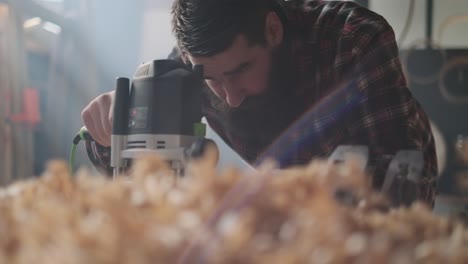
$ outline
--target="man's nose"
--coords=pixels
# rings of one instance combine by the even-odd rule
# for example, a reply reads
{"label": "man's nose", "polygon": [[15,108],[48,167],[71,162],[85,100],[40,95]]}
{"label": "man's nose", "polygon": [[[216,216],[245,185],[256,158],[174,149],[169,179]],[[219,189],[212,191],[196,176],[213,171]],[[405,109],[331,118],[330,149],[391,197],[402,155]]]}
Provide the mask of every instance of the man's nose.
{"label": "man's nose", "polygon": [[224,89],[226,94],[226,101],[230,107],[237,107],[241,105],[245,98],[245,96],[243,92],[237,87],[233,87],[228,85],[225,85]]}

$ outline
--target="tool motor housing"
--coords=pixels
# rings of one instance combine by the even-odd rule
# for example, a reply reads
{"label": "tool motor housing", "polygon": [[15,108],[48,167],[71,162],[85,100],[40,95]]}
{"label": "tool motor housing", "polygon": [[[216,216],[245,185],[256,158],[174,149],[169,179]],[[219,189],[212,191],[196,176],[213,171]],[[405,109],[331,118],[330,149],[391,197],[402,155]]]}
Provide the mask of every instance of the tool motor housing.
{"label": "tool motor housing", "polygon": [[159,135],[179,135],[194,136],[194,124],[200,123],[203,115],[201,110],[202,100],[202,85],[201,78],[194,72],[190,71],[185,66],[175,61],[169,60],[158,60],[141,65],[137,70],[133,78],[130,93],[129,118],[128,135],[146,134]]}
{"label": "tool motor housing", "polygon": [[[129,93],[125,92],[118,94],[119,87],[116,88],[116,95],[114,109],[114,121],[113,128],[120,127],[123,131],[113,130],[111,165],[114,169],[114,176],[119,173],[126,165],[126,160],[136,158],[142,154],[151,153],[156,153],[165,158],[178,173],[182,173],[188,158],[188,151],[193,149],[192,145],[205,146],[207,144],[199,144],[200,140],[206,141],[205,136],[205,125],[201,123],[202,115],[202,72],[191,69],[181,63],[171,60],[156,60],[139,66],[134,75],[131,84]],[[123,121],[125,126],[119,125]]]}

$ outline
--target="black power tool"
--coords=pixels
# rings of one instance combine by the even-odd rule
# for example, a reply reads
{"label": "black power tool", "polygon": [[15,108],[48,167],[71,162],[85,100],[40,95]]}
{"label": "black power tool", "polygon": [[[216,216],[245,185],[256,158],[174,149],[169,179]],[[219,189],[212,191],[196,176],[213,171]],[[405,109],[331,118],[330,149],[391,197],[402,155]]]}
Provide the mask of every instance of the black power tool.
{"label": "black power tool", "polygon": [[[213,140],[205,138],[206,132],[206,126],[202,121],[202,100],[203,70],[200,65],[190,69],[184,64],[171,60],[156,60],[140,65],[134,74],[132,82],[127,78],[118,78],[114,98],[111,146],[111,165],[114,177],[122,173],[129,165],[128,161],[150,153],[156,153],[163,157],[170,165],[177,175],[183,175],[184,171],[189,160],[201,156],[210,144],[217,150],[217,146]],[[81,132],[81,139],[90,140],[89,134]]]}

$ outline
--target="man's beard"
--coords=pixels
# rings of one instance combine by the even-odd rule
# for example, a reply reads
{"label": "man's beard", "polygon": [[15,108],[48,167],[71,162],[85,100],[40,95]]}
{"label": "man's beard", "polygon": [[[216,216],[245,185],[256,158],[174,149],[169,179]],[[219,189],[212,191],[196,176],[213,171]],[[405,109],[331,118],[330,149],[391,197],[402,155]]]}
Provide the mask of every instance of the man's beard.
{"label": "man's beard", "polygon": [[304,105],[295,91],[297,91],[296,84],[297,79],[294,76],[293,64],[287,50],[283,47],[271,52],[272,60],[268,84],[266,91],[259,95],[247,97],[239,107],[231,107],[225,102],[219,98],[208,88],[208,96],[212,105],[217,111],[224,123],[222,125],[229,140],[236,139],[240,141],[236,145],[241,144],[252,150],[256,150],[252,152],[243,152],[243,150],[237,150],[248,162],[253,162],[257,156],[269,146],[282,132],[288,128],[291,124],[304,110]]}

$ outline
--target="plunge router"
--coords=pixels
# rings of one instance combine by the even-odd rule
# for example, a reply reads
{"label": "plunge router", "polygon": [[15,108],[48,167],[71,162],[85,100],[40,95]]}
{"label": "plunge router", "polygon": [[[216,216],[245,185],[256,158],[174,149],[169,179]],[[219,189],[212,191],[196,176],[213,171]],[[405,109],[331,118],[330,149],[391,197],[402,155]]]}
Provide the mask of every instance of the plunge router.
{"label": "plunge router", "polygon": [[[111,157],[110,164],[113,169],[114,177],[121,174],[129,165],[129,161],[142,155],[154,153],[165,159],[177,175],[183,175],[186,166],[189,161],[202,155],[209,145],[213,146],[218,151],[216,144],[213,140],[205,138],[206,132],[206,125],[202,123],[202,78],[203,70],[200,65],[190,69],[184,64],[171,60],[155,60],[140,65],[133,76],[132,82],[127,78],[118,78],[115,90],[111,143]],[[89,134],[80,133],[81,139],[90,140]],[[74,140],[75,147],[80,136],[77,136],[78,140]]]}
{"label": "plunge router", "polygon": [[112,134],[111,143],[111,165],[114,169],[114,176],[119,175],[127,165],[128,160],[137,158],[143,154],[156,153],[166,159],[177,175],[182,175],[189,159],[200,156],[209,144],[216,145],[213,141],[205,138],[206,128],[202,121],[202,80],[203,70],[199,65],[190,70],[186,65],[172,60],[157,60],[140,65],[133,77],[131,84],[129,78],[118,78],[115,92]]}

